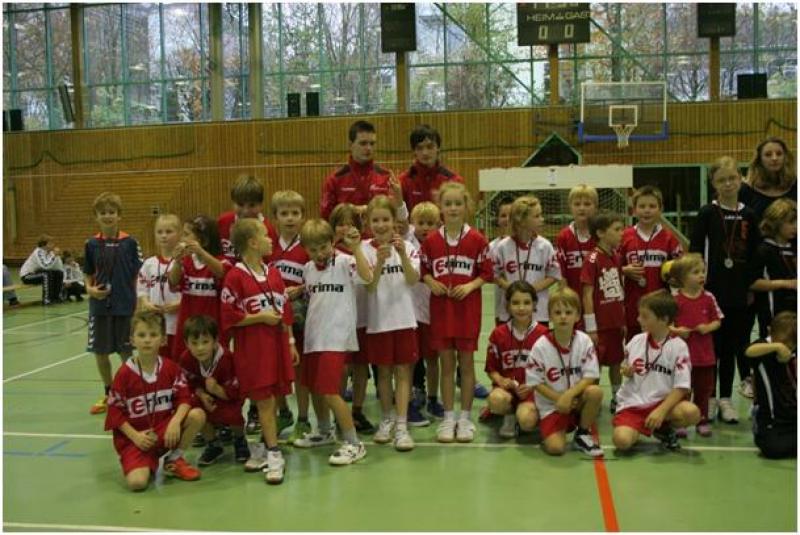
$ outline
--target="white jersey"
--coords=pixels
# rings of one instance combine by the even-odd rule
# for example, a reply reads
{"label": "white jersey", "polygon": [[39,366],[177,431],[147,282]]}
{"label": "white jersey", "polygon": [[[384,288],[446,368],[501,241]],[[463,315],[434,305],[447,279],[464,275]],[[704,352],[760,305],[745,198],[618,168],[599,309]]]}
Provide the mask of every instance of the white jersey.
{"label": "white jersey", "polygon": [[82,287],[86,286],[85,285],[84,275],[81,266],[77,262],[73,261],[70,263],[64,263],[64,284],[76,283]]}
{"label": "white jersey", "polygon": [[[599,379],[599,365],[594,345],[591,339],[585,332],[575,330],[569,348],[564,348],[559,346],[552,333],[540,337],[534,345],[527,362],[526,383],[535,386],[543,384],[560,393],[564,392],[585,378],[594,379]],[[538,392],[534,390],[535,404],[542,419],[555,411],[555,403]]]}
{"label": "white jersey", "polygon": [[309,298],[304,331],[304,352],[308,353],[325,351],[352,352],[359,349],[356,333],[356,304],[354,287],[365,282],[357,275],[355,258],[336,250],[334,256],[323,270],[318,269],[314,261],[310,261],[305,265],[304,274],[305,291]]}
{"label": "white jersey", "polygon": [[660,347],[647,333],[640,333],[632,338],[626,347],[626,363],[634,369],[633,377],[624,379],[623,384],[617,394],[617,412],[624,409],[654,406],[662,402],[674,388],[691,389],[691,366],[688,346],[681,338],[670,335]]}
{"label": "white jersey", "polygon": [[[431,294],[430,287],[421,280],[412,287],[412,295],[416,319],[417,323],[422,323],[428,325],[430,324],[430,296]],[[414,234],[412,225],[409,232],[407,240],[418,252],[421,248],[421,244]]]}
{"label": "white jersey", "polygon": [[57,255],[53,251],[49,251],[42,247],[37,247],[26,260],[20,269],[20,278],[40,271],[53,270],[63,270],[64,269],[61,257]]}
{"label": "white jersey", "polygon": [[[504,294],[506,292],[495,283],[494,286],[494,317],[499,319],[502,314],[508,314],[506,308]],[[490,242],[488,246],[489,255],[493,262],[494,263],[496,247],[504,237],[497,237]]]}
{"label": "white jersey", "polygon": [[[391,250],[390,256],[384,262],[376,290],[367,293],[367,333],[379,333],[407,329],[415,329],[417,324],[412,293],[412,287],[406,283],[402,261],[398,252],[390,244]],[[375,240],[371,240],[362,244],[362,249],[367,260],[373,270],[373,276],[378,276],[374,271],[377,261],[377,244]],[[405,251],[415,271],[419,276],[420,264],[419,252],[409,243],[404,241]]]}
{"label": "white jersey", "polygon": [[[518,280],[524,280],[532,284],[540,281],[547,277],[551,277],[557,280],[561,280],[561,273],[555,250],[550,241],[541,236],[537,236],[528,243],[521,244],[511,235],[499,241],[491,255],[494,265],[494,278],[501,277],[510,282]],[[545,288],[537,293],[538,300],[534,318],[539,322],[547,324],[549,320],[548,305],[549,289]],[[501,321],[508,321],[510,317],[506,308],[505,297],[501,295],[501,305],[496,311]]]}
{"label": "white jersey", "polygon": [[[146,259],[139,271],[136,289],[138,298],[146,297],[150,303],[158,306],[180,302],[181,298],[181,291],[172,291],[168,282],[168,273],[174,265],[174,259],[165,259],[159,256],[153,256]],[[177,312],[164,314],[166,334],[172,335],[176,334],[177,320]]]}

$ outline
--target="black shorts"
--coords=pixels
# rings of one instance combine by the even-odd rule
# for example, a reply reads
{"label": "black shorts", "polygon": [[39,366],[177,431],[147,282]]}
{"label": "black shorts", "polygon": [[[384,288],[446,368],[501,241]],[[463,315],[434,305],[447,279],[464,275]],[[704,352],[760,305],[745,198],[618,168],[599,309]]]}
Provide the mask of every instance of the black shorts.
{"label": "black shorts", "polygon": [[97,354],[107,354],[116,353],[128,355],[132,353],[132,346],[130,340],[130,334],[131,316],[90,315],[88,327],[88,340],[87,351]]}
{"label": "black shorts", "polygon": [[794,458],[797,456],[797,429],[795,425],[785,424],[764,424],[758,423],[756,432],[754,436],[754,441],[764,457],[771,459]]}

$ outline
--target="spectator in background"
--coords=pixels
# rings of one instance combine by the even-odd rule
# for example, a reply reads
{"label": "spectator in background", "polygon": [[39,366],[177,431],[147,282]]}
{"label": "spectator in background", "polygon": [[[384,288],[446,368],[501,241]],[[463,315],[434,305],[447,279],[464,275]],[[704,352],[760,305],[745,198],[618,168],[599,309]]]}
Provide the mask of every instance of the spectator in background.
{"label": "spectator in background", "polygon": [[[12,288],[12,290],[3,290],[3,299],[8,301],[9,306],[14,307],[19,306],[20,304],[15,292]],[[7,266],[3,263],[3,287],[6,288],[11,287],[13,283],[10,272]]]}
{"label": "spectator in background", "polygon": [[77,302],[84,301],[82,296],[86,293],[82,270],[80,265],[75,259],[70,250],[64,250],[62,256],[62,260],[64,268],[64,275],[62,297],[62,301],[70,301],[70,298],[74,296]]}
{"label": "spectator in background", "polygon": [[796,168],[794,155],[782,139],[775,137],[769,137],[761,142],[757,147],[754,157],[749,167],[746,179],[739,192],[739,200],[754,210],[759,222],[767,207],[776,199],[783,197],[793,200],[797,199]]}
{"label": "spectator in background", "polygon": [[25,284],[36,285],[42,285],[42,301],[44,305],[48,305],[61,302],[61,293],[64,276],[63,265],[60,256],[60,250],[56,247],[53,237],[43,233],[38,240],[36,248],[26,260],[20,270],[20,277]]}

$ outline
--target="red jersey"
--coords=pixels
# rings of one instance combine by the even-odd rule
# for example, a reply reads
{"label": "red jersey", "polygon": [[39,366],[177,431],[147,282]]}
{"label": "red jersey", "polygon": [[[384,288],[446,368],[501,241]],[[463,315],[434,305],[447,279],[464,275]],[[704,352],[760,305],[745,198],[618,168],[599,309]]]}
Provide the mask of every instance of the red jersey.
{"label": "red jersey", "polygon": [[[228,211],[220,215],[217,222],[222,251],[223,256],[229,261],[232,266],[237,262],[237,256],[230,238],[232,226],[238,221],[239,217],[234,211]],[[264,217],[262,213],[257,217],[264,223],[267,233],[273,244],[277,243],[278,239],[278,234],[267,218]]]}
{"label": "red jersey", "polygon": [[[295,379],[287,337],[282,325],[292,325],[292,309],[278,270],[263,265],[264,276],[253,274],[243,263],[237,263],[225,278],[221,298],[222,328],[229,329],[234,341],[234,365],[242,393],[246,395],[256,389],[274,386],[287,394],[291,392],[291,382]],[[273,326],[261,323],[244,326],[235,326],[249,314],[254,314],[266,310],[274,310],[282,315],[283,322]]]}
{"label": "red jersey", "polygon": [[374,197],[381,194],[391,196],[393,191],[389,182],[390,172],[371,161],[361,164],[349,157],[348,163],[327,177],[324,182],[320,210],[321,217],[327,220],[337,204],[344,203],[350,203],[356,205],[365,205]]}
{"label": "red jersey", "polygon": [[171,419],[180,404],[191,405],[191,395],[184,375],[179,365],[172,361],[159,356],[152,374],[140,372],[136,359],[130,358],[120,367],[115,376],[108,397],[108,410],[105,422],[105,430],[112,430],[115,449],[119,452],[132,441],[118,429],[125,421],[139,431],[155,428]]}
{"label": "red jersey", "polygon": [[641,297],[649,293],[666,287],[661,278],[661,266],[666,261],[681,256],[683,252],[680,243],[670,231],[657,223],[648,236],[641,233],[637,224],[624,230],[619,250],[624,265],[640,262],[644,265],[646,283],[644,287],[632,279],[625,279],[624,284],[626,313],[629,338],[640,330],[637,320],[638,312],[638,303]]}
{"label": "red jersey", "polygon": [[548,328],[534,320],[532,324],[525,333],[517,333],[512,326],[512,321],[497,326],[493,331],[490,336],[487,348],[487,356],[485,366],[486,373],[497,372],[503,377],[512,379],[523,385],[526,381],[526,366],[531,351],[538,338],[549,333]]}
{"label": "red jersey", "polygon": [[563,279],[567,282],[568,286],[580,296],[582,291],[580,278],[584,259],[596,248],[596,242],[594,238],[589,236],[582,240],[577,236],[573,221],[570,224],[561,229],[555,240],[557,258],[560,266]]}
{"label": "red jersey", "polygon": [[[626,325],[625,307],[621,268],[622,262],[619,254],[610,255],[599,248],[595,248],[587,257],[582,268],[580,280],[582,285],[593,286],[594,290],[593,295],[594,312],[596,319],[598,332],[605,329],[620,329]],[[582,292],[578,294],[582,296]]]}
{"label": "red jersey", "polygon": [[427,201],[433,201],[434,194],[444,182],[451,181],[464,183],[464,178],[451,171],[437,161],[433,167],[428,167],[415,161],[411,167],[400,174],[398,178],[401,184],[404,200],[409,212],[419,203]]}
{"label": "red jersey", "polygon": [[[704,290],[701,294],[693,298],[687,296],[680,291],[674,296],[678,306],[678,311],[674,322],[675,326],[693,328],[700,324],[706,324],[717,320],[721,320],[724,316],[718,305],[714,295]],[[702,334],[693,331],[685,341],[688,347],[692,366],[706,367],[715,365],[716,361],[714,349],[713,337],[712,333]]]}
{"label": "red jersey", "polygon": [[[430,234],[423,244],[421,252],[422,261],[421,276],[428,274],[439,282],[450,288],[467,283],[479,277],[490,283],[493,279],[493,265],[488,253],[488,242],[483,235],[465,224],[459,237],[455,240],[446,240],[444,227]],[[481,290],[471,292],[461,301],[445,296],[430,295],[431,330],[434,335],[440,338],[462,338],[477,339],[480,332],[481,312]]]}
{"label": "red jersey", "polygon": [[244,401],[240,393],[239,383],[235,373],[233,357],[229,350],[218,344],[208,369],[202,367],[197,359],[196,360],[187,349],[180,357],[179,363],[185,374],[190,391],[194,393],[198,388],[205,390],[205,379],[212,376],[223,389],[228,399],[217,398],[215,412],[226,412],[230,410],[241,410]]}
{"label": "red jersey", "polygon": [[306,251],[300,243],[300,237],[298,233],[295,239],[288,243],[279,237],[273,244],[273,254],[267,259],[268,266],[277,268],[286,288],[302,285],[305,265],[310,259]]}

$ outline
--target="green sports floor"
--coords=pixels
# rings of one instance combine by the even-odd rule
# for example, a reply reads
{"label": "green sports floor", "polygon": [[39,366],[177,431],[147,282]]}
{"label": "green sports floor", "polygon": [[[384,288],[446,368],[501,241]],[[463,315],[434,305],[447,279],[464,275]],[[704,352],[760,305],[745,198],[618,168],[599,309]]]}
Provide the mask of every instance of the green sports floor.
{"label": "green sports floor", "polygon": [[[712,438],[700,439],[691,431],[680,452],[666,452],[650,441],[640,444],[633,455],[617,456],[610,446],[610,415],[604,409],[597,427],[606,450],[605,461],[590,461],[573,451],[560,458],[549,458],[540,451],[533,436],[505,442],[497,437],[497,423],[479,425],[475,442],[467,445],[442,445],[435,443],[435,425],[411,431],[418,447],[410,453],[398,453],[388,446],[368,445],[368,456],[355,466],[336,468],[327,465],[328,448],[301,451],[283,448],[287,459],[286,481],[279,487],[266,486],[261,473],[249,474],[233,462],[230,448],[218,463],[205,469],[200,482],[160,481],[143,493],[127,492],[109,434],[103,431],[103,416],[89,416],[88,409],[101,391],[93,358],[85,351],[87,314],[85,302],[46,307],[31,305],[3,312],[3,528],[12,531],[114,530],[331,531],[797,531],[796,461],[763,460],[752,445],[746,400],[736,399],[742,418],[738,425],[717,424]],[[492,323],[489,292],[486,288],[484,330],[475,368],[482,371],[485,345]],[[371,384],[367,415],[377,421],[379,410]],[[36,290],[23,290],[22,301],[37,299]],[[475,417],[484,401],[476,400]]]}

